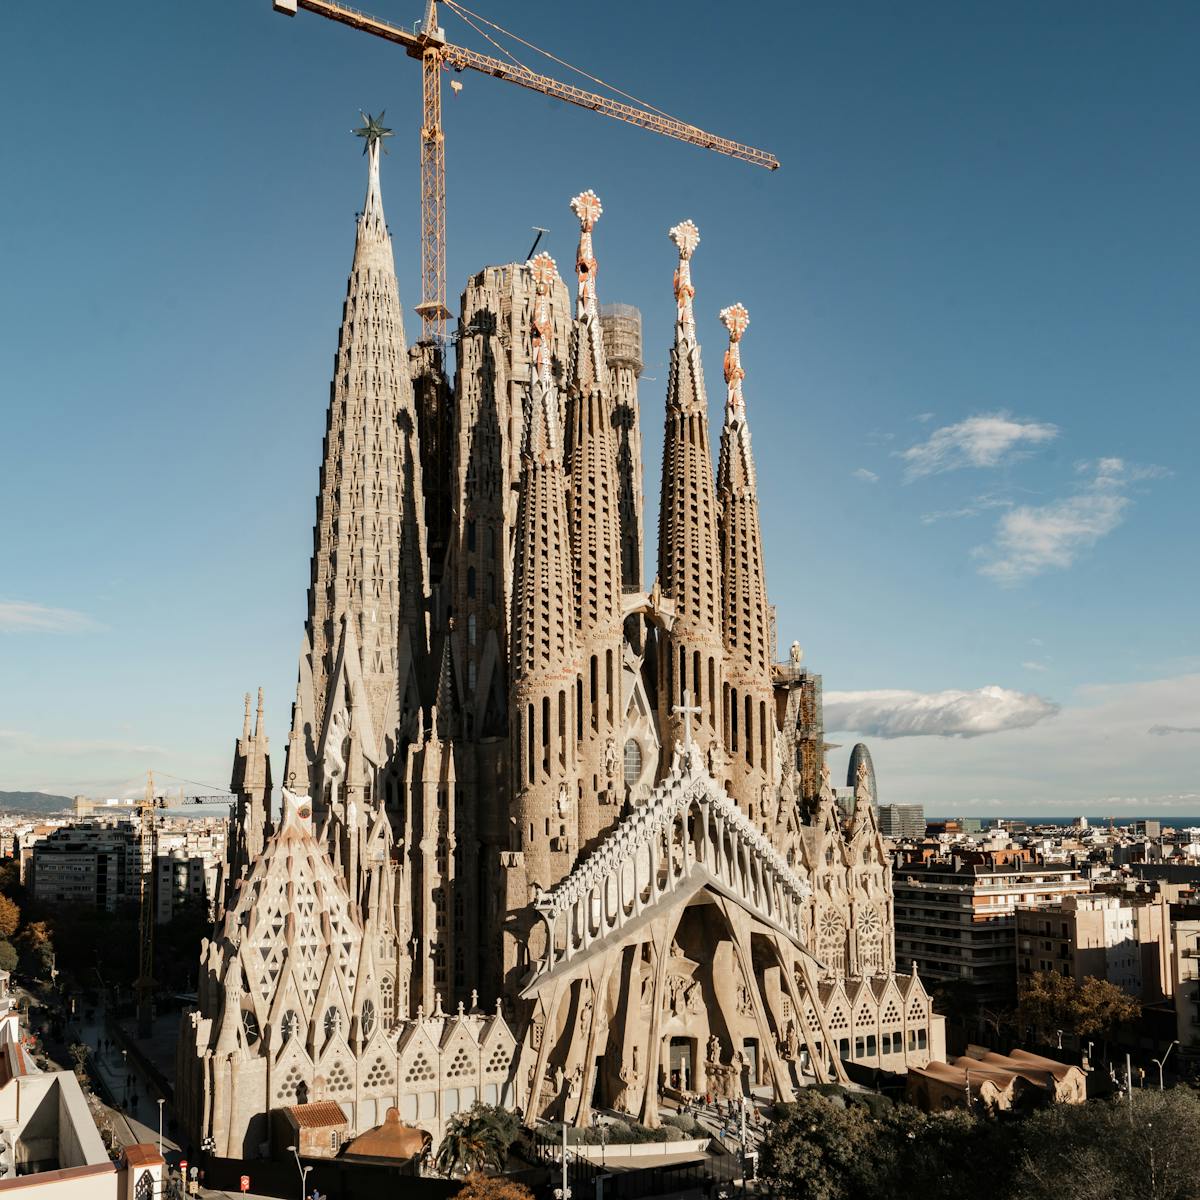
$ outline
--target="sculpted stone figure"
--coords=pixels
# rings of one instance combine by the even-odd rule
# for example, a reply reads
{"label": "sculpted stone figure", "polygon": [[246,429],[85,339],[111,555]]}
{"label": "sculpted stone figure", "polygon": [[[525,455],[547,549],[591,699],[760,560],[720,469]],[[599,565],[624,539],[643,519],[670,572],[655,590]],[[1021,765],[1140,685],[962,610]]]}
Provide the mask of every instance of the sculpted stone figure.
{"label": "sculpted stone figure", "polygon": [[720,1063],[722,1054],[722,1044],[720,1039],[715,1033],[709,1037],[707,1048],[708,1056],[707,1061],[714,1066]]}
{"label": "sculpted stone figure", "polygon": [[611,780],[617,776],[618,762],[617,747],[614,739],[610,738],[606,742],[604,756],[604,768],[606,776]]}

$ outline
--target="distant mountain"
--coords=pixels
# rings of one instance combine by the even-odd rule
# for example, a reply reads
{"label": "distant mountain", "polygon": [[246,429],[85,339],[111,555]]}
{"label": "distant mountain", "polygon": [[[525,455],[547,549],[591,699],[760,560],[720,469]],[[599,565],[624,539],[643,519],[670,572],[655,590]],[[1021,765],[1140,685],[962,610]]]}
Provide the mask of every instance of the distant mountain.
{"label": "distant mountain", "polygon": [[45,814],[72,811],[74,803],[73,798],[33,791],[0,791],[0,811],[33,814]]}

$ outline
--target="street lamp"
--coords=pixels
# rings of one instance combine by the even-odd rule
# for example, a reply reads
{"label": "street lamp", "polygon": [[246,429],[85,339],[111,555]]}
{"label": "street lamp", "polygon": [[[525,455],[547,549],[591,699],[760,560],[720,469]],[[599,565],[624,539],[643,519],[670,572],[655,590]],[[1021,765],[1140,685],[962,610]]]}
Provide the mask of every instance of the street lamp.
{"label": "street lamp", "polygon": [[561,1186],[553,1189],[554,1200],[571,1200],[572,1190],[569,1185],[567,1139],[567,1124],[565,1119],[562,1123],[561,1161]]}
{"label": "street lamp", "polygon": [[129,1095],[128,1055],[127,1049],[122,1048],[121,1052],[123,1065],[124,1091],[124,1104],[128,1107]]}
{"label": "street lamp", "polygon": [[163,1155],[163,1111],[165,1100],[162,1096],[157,1099],[159,1128],[158,1129],[158,1150],[160,1157]]}
{"label": "street lamp", "polygon": [[1159,1072],[1160,1092],[1164,1090],[1164,1086],[1163,1069],[1166,1061],[1172,1049],[1176,1046],[1180,1044],[1178,1040],[1173,1040],[1164,1054],[1161,1060],[1156,1058],[1152,1060],[1158,1068]]}
{"label": "street lamp", "polygon": [[301,1175],[301,1181],[300,1200],[305,1200],[307,1174],[313,1169],[311,1165],[305,1166],[301,1162],[297,1147],[294,1143],[288,1146],[288,1150],[292,1152],[295,1158],[297,1168]]}

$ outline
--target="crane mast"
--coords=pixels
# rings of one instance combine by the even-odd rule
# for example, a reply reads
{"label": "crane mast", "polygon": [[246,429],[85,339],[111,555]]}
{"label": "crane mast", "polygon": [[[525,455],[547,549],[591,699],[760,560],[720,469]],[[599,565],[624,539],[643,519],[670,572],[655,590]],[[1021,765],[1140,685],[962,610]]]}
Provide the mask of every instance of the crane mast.
{"label": "crane mast", "polygon": [[300,8],[403,47],[409,56],[422,62],[421,183],[421,242],[422,294],[416,309],[422,320],[421,341],[444,345],[446,321],[451,315],[446,303],[446,208],[445,141],[442,125],[441,75],[444,69],[474,70],[609,117],[770,170],[778,169],[779,161],[769,152],[721,137],[661,113],[567,84],[522,66],[446,42],[438,21],[437,0],[428,0],[421,32],[411,32],[332,0],[273,0],[274,10],[293,16]]}
{"label": "crane mast", "polygon": [[150,1034],[153,1018],[153,945],[156,916],[154,909],[154,874],[156,869],[154,811],[157,804],[152,771],[148,771],[143,799],[137,806],[139,821],[138,852],[139,856],[139,970],[135,986],[137,1001],[137,1021],[139,1033],[143,1036]]}

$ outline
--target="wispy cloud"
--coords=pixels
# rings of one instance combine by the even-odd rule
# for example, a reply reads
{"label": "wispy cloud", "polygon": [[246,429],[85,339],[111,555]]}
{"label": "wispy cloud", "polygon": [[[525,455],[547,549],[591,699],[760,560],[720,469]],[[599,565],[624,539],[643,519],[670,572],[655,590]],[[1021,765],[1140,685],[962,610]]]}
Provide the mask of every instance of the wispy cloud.
{"label": "wispy cloud", "polygon": [[915,415],[914,419],[918,422],[925,424],[933,420],[936,414],[931,411],[927,411]]}
{"label": "wispy cloud", "polygon": [[0,633],[78,633],[98,629],[97,623],[85,614],[74,610],[46,606],[32,602],[0,600]]}
{"label": "wispy cloud", "polygon": [[852,472],[852,477],[861,481],[874,484],[878,482],[879,476],[875,473],[866,468],[860,467]]}
{"label": "wispy cloud", "polygon": [[999,519],[992,544],[976,548],[975,555],[984,560],[978,572],[1006,584],[1018,583],[1052,569],[1064,569],[1119,526],[1132,500],[1127,491],[1132,483],[1162,475],[1161,469],[1127,466],[1121,458],[1101,458],[1093,467],[1083,464],[1093,475],[1075,494],[1042,506],[1021,505],[1010,510]]}
{"label": "wispy cloud", "polygon": [[936,429],[927,440],[897,453],[906,462],[905,479],[909,482],[927,476],[967,467],[995,467],[1028,455],[1031,447],[1053,440],[1060,431],[1052,424],[1015,419],[1003,412],[973,416],[961,422]]}
{"label": "wispy cloud", "polygon": [[953,509],[933,511],[923,514],[920,519],[922,524],[929,525],[944,520],[970,518],[998,508],[1011,508],[1016,503],[1012,499],[992,493],[988,493],[977,497],[963,505]]}
{"label": "wispy cloud", "polygon": [[935,736],[970,738],[1010,730],[1027,728],[1057,713],[1060,706],[1042,697],[993,685],[973,690],[952,690],[930,693],[902,690],[885,690],[826,693],[824,698],[825,724],[827,729],[853,731],[884,738]]}
{"label": "wispy cloud", "polygon": [[1161,736],[1200,734],[1200,726],[1180,726],[1165,724],[1157,724],[1150,727],[1147,731],[1150,735]]}
{"label": "wispy cloud", "polygon": [[1021,666],[1025,669],[1040,672],[1048,671],[1048,666],[1040,662],[1029,660],[1021,662]]}
{"label": "wispy cloud", "polygon": [[49,758],[138,754],[137,755],[162,756],[168,753],[164,748],[155,745],[111,739],[46,738],[25,731],[0,729],[0,749],[19,754],[36,755]]}

